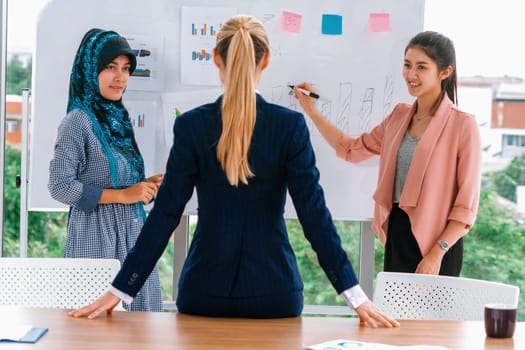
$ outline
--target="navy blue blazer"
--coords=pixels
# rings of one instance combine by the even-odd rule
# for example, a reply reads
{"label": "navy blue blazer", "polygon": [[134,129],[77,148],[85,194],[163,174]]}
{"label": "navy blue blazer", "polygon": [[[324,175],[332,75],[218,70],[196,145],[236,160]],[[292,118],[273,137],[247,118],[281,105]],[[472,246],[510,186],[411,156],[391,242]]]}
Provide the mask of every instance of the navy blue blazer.
{"label": "navy blue blazer", "polygon": [[174,125],[174,141],[168,160],[163,182],[156,197],[155,202],[136,243],[113,282],[114,287],[132,296],[137,294],[165,248],[172,232],[178,225],[185,206],[196,187],[198,199],[198,224],[179,281],[179,291],[215,296],[240,297],[274,296],[302,291],[303,286],[294,254],[289,242],[283,216],[287,189],[290,194],[305,235],[317,254],[321,266],[338,293],[356,285],[358,281],[341,243],[326,206],[308,130],[302,114],[267,102],[257,94],[257,116],[248,160],[255,177],[251,178],[248,185],[230,186],[216,156],[216,148],[221,132],[221,97],[214,103],[201,106],[178,117]]}

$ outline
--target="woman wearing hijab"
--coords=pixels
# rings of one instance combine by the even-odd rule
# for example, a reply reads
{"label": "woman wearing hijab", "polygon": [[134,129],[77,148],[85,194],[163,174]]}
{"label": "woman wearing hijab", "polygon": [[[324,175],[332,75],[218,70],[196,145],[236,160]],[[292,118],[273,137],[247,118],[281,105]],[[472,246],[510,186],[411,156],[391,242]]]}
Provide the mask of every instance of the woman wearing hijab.
{"label": "woman wearing hijab", "polygon": [[[129,79],[136,66],[136,58],[126,39],[112,31],[93,29],[85,34],[78,49],[71,73],[67,114],[59,126],[53,157],[50,163],[50,175],[48,188],[52,197],[70,207],[64,256],[71,258],[116,258],[123,262],[136,241],[145,220],[144,204],[150,203],[156,193],[164,176],[158,175],[145,179],[143,159],[138,148],[128,113],[122,102],[122,97]],[[156,267],[133,302],[123,306],[130,311],[162,311],[162,299],[158,272]]]}

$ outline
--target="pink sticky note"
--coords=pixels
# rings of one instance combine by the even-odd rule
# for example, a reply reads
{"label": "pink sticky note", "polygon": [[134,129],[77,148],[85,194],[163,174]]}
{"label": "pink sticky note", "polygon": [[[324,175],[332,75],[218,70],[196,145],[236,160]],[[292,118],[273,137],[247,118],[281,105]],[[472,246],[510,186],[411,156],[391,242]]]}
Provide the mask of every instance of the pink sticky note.
{"label": "pink sticky note", "polygon": [[388,13],[370,13],[369,18],[369,30],[372,32],[390,32],[391,30],[390,19],[390,14]]}
{"label": "pink sticky note", "polygon": [[293,13],[291,12],[283,11],[280,23],[280,28],[282,31],[294,33],[299,33],[301,29],[301,25],[302,17],[300,14]]}

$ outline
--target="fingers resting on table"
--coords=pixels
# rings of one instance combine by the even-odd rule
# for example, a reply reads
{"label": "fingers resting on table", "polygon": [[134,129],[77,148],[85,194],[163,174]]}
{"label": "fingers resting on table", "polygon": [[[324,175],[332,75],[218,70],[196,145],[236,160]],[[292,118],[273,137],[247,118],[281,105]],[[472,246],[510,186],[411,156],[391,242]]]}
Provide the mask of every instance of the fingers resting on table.
{"label": "fingers resting on table", "polygon": [[360,322],[374,328],[381,326],[388,327],[388,328],[400,326],[399,322],[385,313],[380,310],[375,304],[374,304],[369,300],[362,304],[356,309]]}
{"label": "fingers resting on table", "polygon": [[102,295],[92,303],[76,310],[73,310],[68,313],[69,316],[74,317],[80,317],[87,316],[88,319],[93,319],[104,313],[110,314],[112,311],[121,300],[116,296],[110,292],[106,292],[106,293]]}

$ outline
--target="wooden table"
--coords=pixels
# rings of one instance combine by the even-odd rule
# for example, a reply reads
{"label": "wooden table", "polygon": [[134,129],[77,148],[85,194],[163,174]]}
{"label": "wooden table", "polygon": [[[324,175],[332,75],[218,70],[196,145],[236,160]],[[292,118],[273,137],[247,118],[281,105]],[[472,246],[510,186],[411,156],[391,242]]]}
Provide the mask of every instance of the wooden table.
{"label": "wooden table", "polygon": [[360,327],[356,318],[310,317],[263,320],[198,317],[174,313],[150,313],[114,312],[112,316],[93,320],[69,318],[66,310],[50,309],[4,307],[0,308],[0,327],[4,324],[28,324],[39,327],[48,327],[49,331],[35,344],[22,344],[0,343],[0,350],[9,349],[95,350],[172,349],[273,349],[302,349],[306,346],[336,339],[347,339],[396,345],[439,345],[458,350],[485,349],[525,349],[525,323],[518,323],[514,338],[506,339],[498,339],[486,338],[482,322],[440,321],[401,321],[402,327],[393,329]]}

